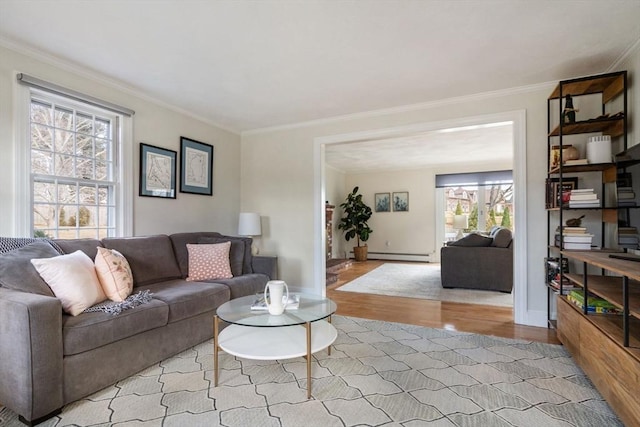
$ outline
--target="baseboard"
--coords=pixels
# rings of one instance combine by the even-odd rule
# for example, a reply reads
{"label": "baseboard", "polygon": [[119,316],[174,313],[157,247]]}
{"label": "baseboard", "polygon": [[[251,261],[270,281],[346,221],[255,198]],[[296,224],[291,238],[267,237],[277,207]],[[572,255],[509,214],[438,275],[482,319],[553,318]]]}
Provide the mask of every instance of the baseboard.
{"label": "baseboard", "polygon": [[[421,254],[399,253],[394,253],[374,252],[368,251],[368,259],[377,260],[409,261],[432,262],[431,255],[429,254]],[[354,252],[349,252],[352,254]]]}

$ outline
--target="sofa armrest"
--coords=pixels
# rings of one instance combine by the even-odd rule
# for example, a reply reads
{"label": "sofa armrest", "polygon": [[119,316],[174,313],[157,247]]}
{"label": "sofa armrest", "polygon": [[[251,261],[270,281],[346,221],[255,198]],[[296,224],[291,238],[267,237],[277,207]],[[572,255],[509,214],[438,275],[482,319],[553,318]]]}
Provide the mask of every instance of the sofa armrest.
{"label": "sofa armrest", "polygon": [[0,379],[0,402],[17,413],[27,421],[39,419],[60,409],[64,404],[63,388],[62,308],[60,300],[53,297],[17,291],[0,287]]}
{"label": "sofa armrest", "polygon": [[273,256],[264,256],[261,255],[257,256],[253,256],[252,264],[253,272],[267,275],[271,280],[277,279],[277,257]]}

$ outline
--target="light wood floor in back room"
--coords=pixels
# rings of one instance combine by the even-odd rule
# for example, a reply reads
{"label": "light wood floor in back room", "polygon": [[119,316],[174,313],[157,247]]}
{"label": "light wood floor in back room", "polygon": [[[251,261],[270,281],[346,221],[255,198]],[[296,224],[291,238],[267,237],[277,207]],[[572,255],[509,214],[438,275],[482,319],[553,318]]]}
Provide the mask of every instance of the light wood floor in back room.
{"label": "light wood floor in back room", "polygon": [[335,289],[389,261],[378,261],[370,260],[365,262],[353,262],[351,266],[340,271],[337,282],[327,287],[327,296],[337,303],[338,307],[336,314],[378,320],[403,323],[489,335],[548,343],[559,344],[555,331],[551,329],[518,325],[513,322],[513,312],[512,308],[436,301],[414,298],[396,297],[339,291]]}

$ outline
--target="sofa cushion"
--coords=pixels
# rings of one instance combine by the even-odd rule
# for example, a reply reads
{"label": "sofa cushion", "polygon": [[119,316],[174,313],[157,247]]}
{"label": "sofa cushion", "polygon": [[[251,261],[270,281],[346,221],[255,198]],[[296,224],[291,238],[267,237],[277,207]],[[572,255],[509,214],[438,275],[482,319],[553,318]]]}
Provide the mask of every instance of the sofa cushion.
{"label": "sofa cushion", "polygon": [[199,244],[215,244],[229,242],[231,243],[229,254],[229,261],[232,274],[234,277],[242,275],[245,249],[245,243],[240,240],[231,240],[226,238],[206,237],[201,237],[198,241]]}
{"label": "sofa cushion", "polygon": [[95,259],[97,252],[97,247],[104,247],[100,240],[88,238],[82,239],[57,239],[53,241],[67,254],[80,250],[86,254],[92,259]]}
{"label": "sofa cushion", "polygon": [[512,238],[512,234],[510,230],[506,228],[500,228],[495,230],[492,234],[492,241],[491,246],[502,248],[508,248],[511,244]]}
{"label": "sofa cushion", "polygon": [[105,295],[112,301],[121,302],[131,294],[133,287],[133,276],[128,262],[124,256],[114,249],[109,249],[98,246],[95,261],[95,270]]}
{"label": "sofa cushion", "polygon": [[253,295],[257,293],[262,293],[269,279],[268,275],[252,273],[254,274],[247,274],[229,279],[218,279],[214,281],[217,283],[223,284],[229,287],[231,300],[237,298],[244,296]]}
{"label": "sofa cushion", "polygon": [[187,247],[189,255],[189,275],[186,280],[189,281],[195,281],[213,279],[224,279],[233,277],[229,262],[229,253],[231,242],[226,242],[215,244],[188,244]]}
{"label": "sofa cushion", "polygon": [[472,233],[456,241],[448,243],[448,246],[478,247],[487,247],[491,245],[494,239],[474,233]]}
{"label": "sofa cushion", "polygon": [[46,296],[54,297],[52,290],[41,277],[29,260],[36,258],[45,258],[59,256],[59,253],[48,243],[42,241],[32,243],[4,254],[0,255],[0,286],[20,291],[38,294]]}
{"label": "sofa cushion", "polygon": [[117,250],[126,258],[130,266],[134,280],[134,286],[140,286],[165,280],[177,279],[181,277],[181,272],[176,259],[171,241],[167,235],[157,235],[153,236],[122,238],[106,238],[102,240],[104,247]]}
{"label": "sofa cushion", "polygon": [[139,290],[148,290],[153,294],[153,298],[165,302],[169,307],[169,323],[175,322],[184,319],[209,311],[215,311],[216,308],[230,299],[230,292],[228,287],[218,283],[190,282],[180,279],[142,286]]}
{"label": "sofa cushion", "polygon": [[67,315],[63,316],[63,351],[65,356],[76,354],[100,347],[154,328],[162,327],[167,324],[169,315],[169,307],[162,301],[154,299],[148,303],[123,311],[116,316],[103,312],[82,313],[81,315],[74,317]]}
{"label": "sofa cushion", "polygon": [[54,257],[31,259],[31,262],[53,292],[57,298],[61,300],[63,310],[75,317],[89,307],[105,300],[106,298],[96,274],[93,261],[84,253],[79,250],[69,254],[61,255]]}

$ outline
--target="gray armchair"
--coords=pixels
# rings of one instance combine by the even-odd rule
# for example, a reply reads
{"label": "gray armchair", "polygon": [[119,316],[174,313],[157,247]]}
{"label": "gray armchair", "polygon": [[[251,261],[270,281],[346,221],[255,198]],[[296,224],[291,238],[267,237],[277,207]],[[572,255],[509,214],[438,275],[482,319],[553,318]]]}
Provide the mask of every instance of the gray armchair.
{"label": "gray armchair", "polygon": [[512,235],[510,230],[500,227],[494,227],[488,237],[477,234],[471,234],[455,242],[450,242],[447,246],[441,247],[441,280],[443,288],[460,288],[498,291],[510,293],[513,287],[513,264]]}

